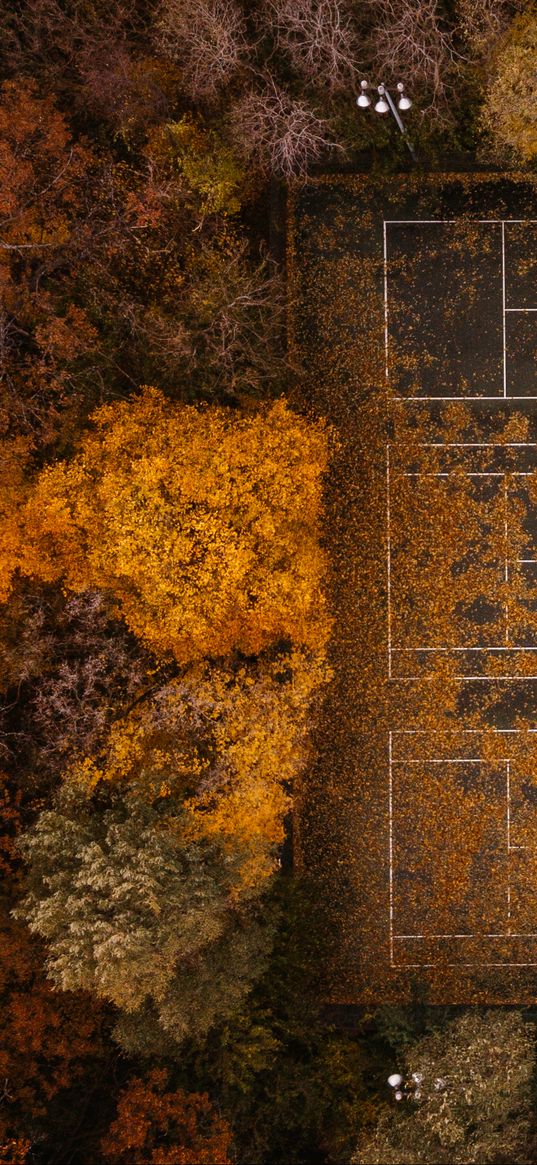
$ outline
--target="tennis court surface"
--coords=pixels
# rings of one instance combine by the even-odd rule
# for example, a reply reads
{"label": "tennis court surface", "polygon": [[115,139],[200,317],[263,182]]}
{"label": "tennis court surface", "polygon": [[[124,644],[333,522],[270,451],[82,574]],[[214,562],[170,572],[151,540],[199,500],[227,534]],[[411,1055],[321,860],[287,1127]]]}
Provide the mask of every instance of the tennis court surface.
{"label": "tennis court surface", "polygon": [[533,1001],[537,987],[537,210],[535,183],[526,177],[481,174],[394,178],[374,186],[361,177],[326,177],[296,188],[290,195],[288,230],[291,349],[304,368],[306,403],[337,426],[341,443],[327,488],[327,538],[332,559],[331,598],[337,623],[332,652],[335,676],[322,711],[316,739],[317,760],[301,787],[297,812],[297,862],[317,879],[327,912],[327,997],[334,1002],[357,1003],[427,997],[433,1003]]}

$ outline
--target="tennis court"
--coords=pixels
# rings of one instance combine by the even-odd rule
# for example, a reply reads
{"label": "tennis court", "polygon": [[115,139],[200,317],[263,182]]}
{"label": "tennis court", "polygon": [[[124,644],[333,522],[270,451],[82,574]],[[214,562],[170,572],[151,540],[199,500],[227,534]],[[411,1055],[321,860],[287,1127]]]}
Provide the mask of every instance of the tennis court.
{"label": "tennis court", "polygon": [[332,599],[338,626],[334,646],[335,679],[319,729],[317,766],[302,787],[299,808],[300,864],[316,872],[331,903],[331,956],[327,994],[336,1003],[410,998],[417,991],[436,1003],[521,1001],[533,997],[537,984],[537,256],[536,187],[524,177],[438,175],[387,181],[371,195],[365,178],[325,178],[294,191],[289,214],[292,343],[306,364],[308,403],[338,425],[343,450],[328,487],[329,540],[333,558]]}

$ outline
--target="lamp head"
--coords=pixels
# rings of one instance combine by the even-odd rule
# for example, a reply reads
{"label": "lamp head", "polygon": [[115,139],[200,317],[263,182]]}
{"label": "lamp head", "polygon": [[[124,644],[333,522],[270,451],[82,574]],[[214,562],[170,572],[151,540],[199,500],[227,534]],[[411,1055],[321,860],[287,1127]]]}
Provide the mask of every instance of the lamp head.
{"label": "lamp head", "polygon": [[384,95],[385,93],[385,87],[381,83],[378,88],[379,97],[374,107],[376,112],[383,114],[389,110],[389,105]]}
{"label": "lamp head", "polygon": [[361,108],[367,108],[371,104],[371,100],[367,94],[366,91],[368,87],[368,83],[365,79],[360,82],[361,91],[359,95],[356,100],[356,104]]}
{"label": "lamp head", "polygon": [[398,107],[401,111],[407,110],[411,107],[412,103],[410,99],[404,93],[404,85],[401,81],[397,85],[397,89],[399,94]]}

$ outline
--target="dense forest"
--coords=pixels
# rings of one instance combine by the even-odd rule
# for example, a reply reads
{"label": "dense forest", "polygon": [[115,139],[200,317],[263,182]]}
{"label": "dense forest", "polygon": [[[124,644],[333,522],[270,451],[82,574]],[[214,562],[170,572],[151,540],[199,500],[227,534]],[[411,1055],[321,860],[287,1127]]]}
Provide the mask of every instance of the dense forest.
{"label": "dense forest", "polygon": [[[419,997],[412,1008],[331,1009],[324,1003],[322,911],[314,880],[292,868],[293,793],[311,757],[311,731],[331,670],[322,490],[336,434],[308,405],[299,359],[287,351],[282,209],[284,185],[328,166],[395,172],[408,160],[395,124],[355,107],[361,77],[406,82],[414,104],[407,124],[422,166],[438,166],[454,156],[466,165],[533,166],[536,157],[537,10],[522,0],[63,0],[5,0],[0,13],[0,513],[0,861],[3,877],[0,1081],[0,1161],[14,1165],[250,1165],[534,1160],[535,1039],[532,1015],[515,1009],[432,1009]],[[393,1068],[457,1077],[461,1088],[428,1095],[401,1115],[384,1081]]]}

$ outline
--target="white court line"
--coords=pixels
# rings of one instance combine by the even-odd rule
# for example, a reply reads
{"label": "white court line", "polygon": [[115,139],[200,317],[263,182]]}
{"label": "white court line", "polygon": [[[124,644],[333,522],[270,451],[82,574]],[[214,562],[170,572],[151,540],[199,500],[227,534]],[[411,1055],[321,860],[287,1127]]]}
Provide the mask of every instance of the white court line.
{"label": "white court line", "polygon": [[505,275],[505,222],[502,220],[501,229],[502,263],[502,323],[503,345],[503,397],[507,398],[507,368],[506,345],[506,318],[505,314],[506,302]]}
{"label": "white court line", "polygon": [[390,961],[393,966],[394,949],[393,951],[394,911],[393,872],[393,781],[392,758],[392,733],[390,730],[389,735],[389,915],[390,937]]}
{"label": "white court line", "polygon": [[391,967],[395,969],[432,969],[436,967],[449,968],[474,967],[482,967],[509,968],[513,967],[520,968],[524,968],[537,967],[537,962],[475,962],[442,963],[444,962],[428,963],[398,963],[392,962]]}
{"label": "white court line", "polygon": [[522,729],[518,728],[502,729],[487,727],[488,728],[470,729],[461,728],[431,729],[391,729],[391,735],[439,735],[484,734],[530,734],[537,733],[537,729],[526,728]]}
{"label": "white court line", "polygon": [[537,733],[537,729],[526,728],[522,729],[518,728],[502,729],[487,727],[488,728],[470,729],[459,728],[433,729],[391,729],[391,735],[438,735],[485,734],[532,734]]}
{"label": "white court line", "polygon": [[386,459],[386,479],[387,499],[387,627],[388,649],[388,679],[392,679],[392,645],[391,622],[391,526],[390,503],[390,444],[387,442]]}
{"label": "white court line", "polygon": [[498,401],[504,404],[508,401],[533,401],[537,400],[537,396],[519,396],[510,394],[505,398],[502,393],[494,396],[460,396],[394,396],[392,399],[396,401],[405,403],[409,402],[440,401],[458,401],[462,403],[468,403],[489,402]]}
{"label": "white court line", "polygon": [[384,220],[383,227],[383,249],[384,271],[384,317],[385,339],[385,373],[386,381],[389,382],[389,338],[388,315],[388,276],[387,253],[387,238],[386,223]]}
{"label": "white court line", "polygon": [[473,939],[492,938],[537,938],[537,933],[533,932],[527,932],[517,933],[510,931],[509,932],[493,933],[489,932],[481,933],[420,934],[394,935],[394,941],[418,939],[428,940],[429,939],[458,939],[469,938]]}
{"label": "white court line", "polygon": [[427,471],[396,471],[396,476],[401,477],[446,477],[459,475],[462,473],[468,477],[520,477],[534,476],[537,471],[471,471],[456,469],[454,470],[437,472]]}
{"label": "white court line", "polygon": [[506,760],[506,833],[508,860],[507,861],[507,917],[508,929],[510,932],[511,916],[511,893],[510,872],[509,853],[511,849],[511,815],[510,792],[510,759]]}
{"label": "white court line", "polygon": [[444,765],[449,764],[480,764],[489,763],[493,766],[510,760],[510,758],[498,757],[490,762],[486,761],[482,758],[457,758],[453,759],[435,758],[411,759],[392,759],[392,765],[398,764],[404,765],[440,764]]}
{"label": "white court line", "polygon": [[533,307],[529,308],[519,307],[513,308],[505,308],[504,311],[507,312],[537,312],[537,308]]}
{"label": "white court line", "polygon": [[388,225],[403,225],[426,224],[448,224],[463,223],[468,225],[473,223],[488,224],[524,224],[526,223],[533,224],[537,223],[537,220],[527,219],[522,220],[516,219],[484,219],[482,220],[459,218],[455,219],[445,220],[434,219],[436,220],[382,220]]}
{"label": "white court line", "polygon": [[[509,545],[508,514],[508,478],[504,476],[504,582],[507,587],[509,580],[509,557],[508,559]],[[505,640],[507,646],[509,643],[509,603],[507,597],[504,604],[505,618]]]}
{"label": "white court line", "polygon": [[419,447],[444,448],[501,448],[505,449],[523,447],[537,448],[537,442],[513,442],[470,442],[466,443],[462,442],[421,442]]}
{"label": "white court line", "polygon": [[[490,683],[499,682],[525,682],[537,680],[537,675],[471,675],[455,673],[448,678],[452,680],[472,682],[486,682]],[[436,674],[400,676],[391,676],[391,683],[414,681],[431,681],[437,678]]]}

